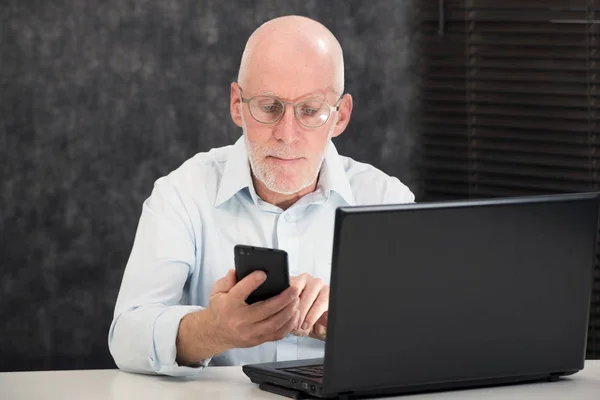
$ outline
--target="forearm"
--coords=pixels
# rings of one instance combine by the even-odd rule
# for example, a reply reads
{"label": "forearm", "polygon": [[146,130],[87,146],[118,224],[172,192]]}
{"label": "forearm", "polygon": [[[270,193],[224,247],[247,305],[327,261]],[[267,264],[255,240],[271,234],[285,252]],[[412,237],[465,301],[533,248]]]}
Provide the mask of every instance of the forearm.
{"label": "forearm", "polygon": [[182,319],[178,330],[176,342],[177,354],[177,364],[182,365],[189,366],[212,357],[227,350],[229,347],[223,343],[217,332],[208,310],[205,309],[185,315]]}

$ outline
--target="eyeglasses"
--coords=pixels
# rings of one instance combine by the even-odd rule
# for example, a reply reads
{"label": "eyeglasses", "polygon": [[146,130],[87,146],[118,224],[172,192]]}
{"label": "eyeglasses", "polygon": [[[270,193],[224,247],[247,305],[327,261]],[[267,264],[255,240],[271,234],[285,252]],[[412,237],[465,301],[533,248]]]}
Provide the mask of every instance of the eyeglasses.
{"label": "eyeglasses", "polygon": [[332,111],[338,111],[342,98],[341,96],[334,107],[320,98],[307,99],[297,103],[283,101],[274,96],[268,95],[258,95],[246,99],[241,94],[241,101],[247,104],[251,115],[256,121],[265,124],[273,124],[279,121],[282,117],[285,111],[285,105],[290,103],[293,107],[295,112],[295,117],[300,124],[308,128],[317,128],[325,124],[330,118]]}

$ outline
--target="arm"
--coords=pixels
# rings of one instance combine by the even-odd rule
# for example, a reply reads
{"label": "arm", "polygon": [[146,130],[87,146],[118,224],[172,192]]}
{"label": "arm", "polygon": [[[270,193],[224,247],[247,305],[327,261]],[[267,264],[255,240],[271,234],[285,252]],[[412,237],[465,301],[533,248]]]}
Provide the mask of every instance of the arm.
{"label": "arm", "polygon": [[117,301],[108,339],[110,351],[118,367],[127,371],[142,373],[174,375],[187,375],[195,373],[201,368],[191,368],[179,365],[176,361],[176,340],[181,320],[188,314],[200,311],[203,307],[180,305],[184,286],[195,265],[195,241],[197,237],[184,205],[176,190],[166,180],[162,179],[156,183],[151,196],[144,204],[130,257],[126,266]]}
{"label": "arm", "polygon": [[213,320],[210,317],[209,311],[205,309],[185,315],[180,323],[176,341],[177,353],[177,362],[182,365],[196,365],[205,361],[215,355],[227,350],[227,346],[219,342],[219,338],[214,334],[217,330]]}

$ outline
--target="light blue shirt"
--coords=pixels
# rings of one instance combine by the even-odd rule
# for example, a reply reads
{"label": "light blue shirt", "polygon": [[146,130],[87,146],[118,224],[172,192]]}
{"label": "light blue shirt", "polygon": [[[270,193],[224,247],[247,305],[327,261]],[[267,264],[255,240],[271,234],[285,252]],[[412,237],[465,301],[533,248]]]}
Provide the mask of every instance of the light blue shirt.
{"label": "light blue shirt", "polygon": [[335,210],[338,206],[414,202],[414,194],[396,178],[388,176],[374,167],[339,155],[333,143],[329,141],[316,190],[300,199],[285,211],[260,199],[253,188],[244,137],[232,145],[197,154],[170,174],[157,180],[150,196],[144,203],[131,254],[126,266],[108,337],[110,351],[118,367],[125,371],[178,376],[195,374],[207,365],[232,365],[323,357],[324,343],[318,340],[290,335],[278,342],[268,342],[252,348],[230,350],[215,356],[196,368],[180,366],[176,363],[176,338],[180,321],[186,314],[207,307],[212,285],[234,267],[234,245],[240,244],[283,249],[288,253],[291,276],[307,273],[329,284]]}

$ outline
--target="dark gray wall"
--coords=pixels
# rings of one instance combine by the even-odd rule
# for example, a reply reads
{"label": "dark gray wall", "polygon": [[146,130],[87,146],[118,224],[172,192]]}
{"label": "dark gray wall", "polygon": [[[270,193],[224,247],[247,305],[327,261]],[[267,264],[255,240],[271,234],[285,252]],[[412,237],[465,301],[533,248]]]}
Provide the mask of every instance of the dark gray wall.
{"label": "dark gray wall", "polygon": [[2,0],[0,7],[0,312],[0,371],[115,367],[107,350],[106,337],[116,296],[143,202],[150,193],[154,180],[170,171],[197,152],[230,143],[241,134],[228,116],[229,84],[235,77],[245,40],[257,26],[270,18],[287,14],[308,15],[326,24],[339,39],[345,51],[347,91],[354,95],[355,109],[348,131],[336,142],[342,153],[377,166],[415,187],[416,179],[410,166],[415,147],[414,101],[417,88],[411,1],[288,1],[108,0],[100,3],[77,0]]}

